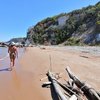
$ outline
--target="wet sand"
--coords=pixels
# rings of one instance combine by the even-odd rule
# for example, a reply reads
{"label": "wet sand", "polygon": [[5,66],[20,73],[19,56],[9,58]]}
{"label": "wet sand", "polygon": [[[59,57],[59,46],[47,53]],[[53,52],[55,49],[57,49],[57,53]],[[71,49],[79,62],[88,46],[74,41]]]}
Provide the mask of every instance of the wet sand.
{"label": "wet sand", "polygon": [[[3,67],[1,63],[0,66],[0,96],[1,100],[53,100],[52,95],[51,97],[51,92],[49,88],[42,88],[42,86],[41,86],[43,82],[47,81],[47,79],[45,79],[41,81],[39,80],[41,79],[45,77],[46,77],[46,73],[51,69],[54,72],[58,72],[62,73],[61,78],[62,76],[61,80],[68,80],[67,74],[65,70],[66,66],[70,66],[71,70],[82,80],[87,82],[89,84],[94,88],[100,91],[100,77],[99,79],[100,73],[100,56],[98,56],[83,52],[79,51],[75,51],[67,49],[65,50],[59,48],[47,47],[29,47],[31,48],[27,48],[25,52],[23,52],[22,56],[18,59],[16,65],[13,69],[12,71],[2,70],[6,68],[5,66],[9,66],[9,61],[7,58]],[[50,56],[51,58],[51,67],[50,64]]]}

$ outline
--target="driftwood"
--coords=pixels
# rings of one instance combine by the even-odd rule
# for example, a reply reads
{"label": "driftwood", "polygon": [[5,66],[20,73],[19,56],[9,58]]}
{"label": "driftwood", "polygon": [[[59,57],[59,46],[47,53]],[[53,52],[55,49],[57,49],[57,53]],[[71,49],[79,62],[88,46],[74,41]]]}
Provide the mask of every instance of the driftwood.
{"label": "driftwood", "polygon": [[[77,92],[73,89],[72,90],[72,86],[71,88],[67,85],[63,85],[58,81],[57,81],[60,86],[67,92],[67,96],[68,94],[70,98],[72,95],[75,95],[77,99],[75,100],[85,100],[77,93],[79,92],[75,93]],[[73,98],[73,100],[74,100],[74,99]]]}
{"label": "driftwood", "polygon": [[82,90],[80,91],[83,91],[84,95],[86,96],[88,100],[100,100],[100,94],[99,93],[94,90],[96,89],[94,89],[89,85],[83,82],[78,78],[71,72],[69,67],[67,67],[66,70],[67,71],[69,76],[73,81],[78,88]]}
{"label": "driftwood", "polygon": [[54,77],[53,73],[49,71],[47,74],[49,78],[52,83],[53,87],[54,87],[55,91],[60,99],[61,100],[67,100],[67,99],[60,89],[59,85],[58,84],[55,77]]}
{"label": "driftwood", "polygon": [[[65,91],[64,87],[65,89],[64,85],[61,84],[56,78],[55,74],[53,74],[53,73],[49,71],[47,74],[48,77],[51,83],[51,86],[52,84],[54,88],[56,93],[58,96],[59,100],[77,100],[77,96],[79,96],[73,92],[73,94],[71,95],[68,93],[66,93],[62,92],[60,87],[62,87]],[[67,90],[72,91],[70,89],[66,88]],[[55,100],[55,99],[54,98],[54,100]],[[58,99],[57,98],[57,100],[58,100]],[[82,99],[81,98],[81,100],[82,100]]]}

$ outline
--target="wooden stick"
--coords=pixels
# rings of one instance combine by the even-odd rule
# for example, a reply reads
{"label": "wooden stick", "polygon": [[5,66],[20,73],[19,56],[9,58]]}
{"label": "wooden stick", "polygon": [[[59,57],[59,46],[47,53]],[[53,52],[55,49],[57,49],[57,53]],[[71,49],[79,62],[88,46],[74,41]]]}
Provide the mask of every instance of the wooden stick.
{"label": "wooden stick", "polygon": [[73,79],[73,80],[78,88],[79,88],[83,91],[87,98],[89,98],[91,100],[100,100],[100,98],[96,91],[92,88],[91,87],[91,86],[80,81],[80,79],[79,79],[71,72],[69,67],[67,67],[66,70],[67,71],[70,78]]}
{"label": "wooden stick", "polygon": [[55,79],[52,73],[52,72],[49,71],[48,73],[48,77],[49,77],[52,83],[57,94],[60,98],[62,100],[67,100],[67,99],[60,89],[58,84]]}

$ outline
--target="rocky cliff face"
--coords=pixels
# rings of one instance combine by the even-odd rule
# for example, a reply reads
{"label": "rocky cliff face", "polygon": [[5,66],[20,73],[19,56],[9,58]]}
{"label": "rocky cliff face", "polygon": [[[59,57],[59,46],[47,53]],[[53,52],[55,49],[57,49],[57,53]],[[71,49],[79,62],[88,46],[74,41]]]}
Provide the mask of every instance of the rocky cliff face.
{"label": "rocky cliff face", "polygon": [[69,13],[63,13],[56,16],[50,17],[45,19],[40,22],[39,22],[33,27],[28,30],[27,34],[27,38],[31,43],[42,44],[46,44],[44,43],[51,44],[59,44],[63,43],[65,45],[82,45],[80,44],[95,45],[100,44],[100,2],[99,2],[94,6],[90,6],[83,8],[79,10],[75,10]]}

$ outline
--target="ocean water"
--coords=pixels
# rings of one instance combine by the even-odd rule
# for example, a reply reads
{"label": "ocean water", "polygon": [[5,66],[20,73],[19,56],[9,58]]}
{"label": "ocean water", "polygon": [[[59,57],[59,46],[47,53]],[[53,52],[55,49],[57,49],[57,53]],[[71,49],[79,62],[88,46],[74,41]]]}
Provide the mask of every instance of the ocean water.
{"label": "ocean water", "polygon": [[4,57],[7,53],[7,48],[3,47],[0,47],[0,58]]}
{"label": "ocean water", "polygon": [[9,67],[9,58],[6,56],[8,55],[7,48],[3,47],[0,47],[0,70],[4,69]]}

